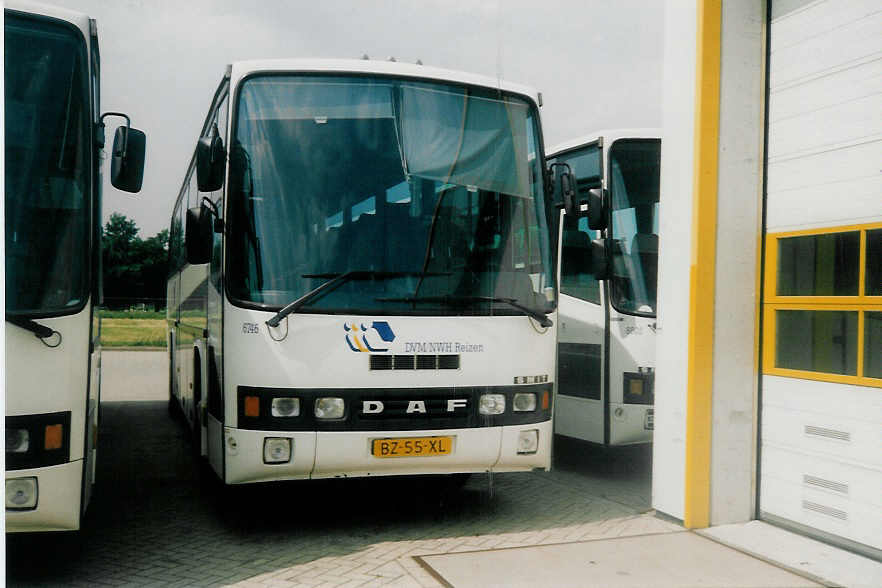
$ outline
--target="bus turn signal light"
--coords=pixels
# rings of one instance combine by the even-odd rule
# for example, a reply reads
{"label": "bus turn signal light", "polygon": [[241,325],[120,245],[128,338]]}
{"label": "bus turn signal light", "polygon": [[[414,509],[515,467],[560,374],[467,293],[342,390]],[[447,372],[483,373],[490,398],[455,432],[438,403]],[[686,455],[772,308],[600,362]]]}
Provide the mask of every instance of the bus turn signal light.
{"label": "bus turn signal light", "polygon": [[542,397],[541,404],[542,410],[548,410],[550,406],[550,396],[548,391],[547,390],[543,392]]}
{"label": "bus turn signal light", "polygon": [[54,425],[48,425],[45,427],[44,440],[44,450],[50,450],[61,449],[63,444],[63,424],[56,424]]}
{"label": "bus turn signal light", "polygon": [[247,417],[260,417],[260,406],[259,397],[255,396],[245,396],[244,401],[244,415]]}

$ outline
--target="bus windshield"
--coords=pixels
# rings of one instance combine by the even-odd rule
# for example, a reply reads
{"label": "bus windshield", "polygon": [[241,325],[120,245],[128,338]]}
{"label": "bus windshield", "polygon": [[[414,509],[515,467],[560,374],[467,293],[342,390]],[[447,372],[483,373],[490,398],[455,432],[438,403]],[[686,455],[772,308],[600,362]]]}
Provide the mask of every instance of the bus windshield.
{"label": "bus windshield", "polygon": [[658,248],[660,149],[660,139],[624,139],[615,142],[609,150],[610,168],[609,186],[611,194],[611,237],[612,273],[610,281],[611,303],[620,312],[654,317],[656,312]]}
{"label": "bus windshield", "polygon": [[47,20],[22,17],[7,12],[5,20],[5,203],[6,313],[14,315],[41,316],[61,314],[78,310],[85,304],[88,288],[90,158],[89,153],[89,102],[85,42],[76,29]]}
{"label": "bus windshield", "polygon": [[245,80],[238,93],[230,152],[226,257],[228,294],[235,304],[276,311],[333,278],[345,275],[354,279],[340,280],[303,304],[301,312],[400,314],[518,314],[518,310],[500,297],[543,312],[551,309],[553,285],[545,214],[537,114],[526,100],[495,91],[463,86],[379,77],[264,75]]}

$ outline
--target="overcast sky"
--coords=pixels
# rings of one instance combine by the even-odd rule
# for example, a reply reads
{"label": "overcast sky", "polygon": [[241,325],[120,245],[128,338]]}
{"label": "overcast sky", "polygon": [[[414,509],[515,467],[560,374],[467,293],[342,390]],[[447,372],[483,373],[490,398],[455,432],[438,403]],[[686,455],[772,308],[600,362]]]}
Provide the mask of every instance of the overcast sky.
{"label": "overcast sky", "polygon": [[134,126],[147,132],[147,159],[142,193],[134,196],[115,190],[105,181],[104,217],[118,211],[135,220],[145,238],[168,226],[169,217],[211,98],[228,62],[242,59],[296,57],[360,58],[365,52],[373,59],[421,60],[426,65],[473,72],[535,87],[544,95],[543,120],[546,147],[604,128],[661,126],[663,3],[656,0],[547,0],[543,2],[519,0],[173,0],[44,0],[86,13],[97,20],[102,60],[102,109],[127,112]]}

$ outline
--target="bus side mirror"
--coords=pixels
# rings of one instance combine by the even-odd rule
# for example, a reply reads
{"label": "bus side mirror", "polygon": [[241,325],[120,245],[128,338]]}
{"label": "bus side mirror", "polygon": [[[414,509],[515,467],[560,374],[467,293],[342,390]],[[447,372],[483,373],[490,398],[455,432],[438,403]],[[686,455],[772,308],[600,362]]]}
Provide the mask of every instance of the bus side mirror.
{"label": "bus side mirror", "polygon": [[115,133],[112,153],[111,172],[111,182],[114,187],[127,192],[136,193],[141,190],[143,177],[145,155],[146,137],[145,133],[137,129],[129,127],[118,127]]}
{"label": "bus side mirror", "polygon": [[591,266],[593,274],[596,280],[600,281],[609,279],[610,275],[609,268],[609,261],[606,240],[602,238],[592,241],[590,249]]}
{"label": "bus side mirror", "polygon": [[593,188],[589,190],[588,199],[588,225],[590,230],[604,230],[607,226],[607,208],[608,204],[607,191],[602,188]]}
{"label": "bus side mirror", "polygon": [[216,123],[207,136],[199,139],[196,150],[196,160],[197,184],[199,192],[210,192],[220,189],[223,185],[226,154],[222,139],[219,135]]}
{"label": "bus side mirror", "polygon": [[213,229],[211,213],[206,206],[188,208],[186,215],[185,242],[187,261],[191,265],[209,263],[211,254]]}

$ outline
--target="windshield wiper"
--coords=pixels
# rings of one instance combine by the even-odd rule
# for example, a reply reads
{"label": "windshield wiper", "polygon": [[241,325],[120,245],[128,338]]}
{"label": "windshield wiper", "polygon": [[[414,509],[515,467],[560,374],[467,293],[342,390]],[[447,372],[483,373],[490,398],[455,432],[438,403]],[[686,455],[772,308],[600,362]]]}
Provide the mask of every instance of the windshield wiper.
{"label": "windshield wiper", "polygon": [[[61,341],[61,336],[59,332],[47,326],[41,324],[31,319],[13,316],[6,314],[5,321],[18,327],[27,330],[31,332],[45,344],[50,347],[57,347]],[[45,342],[55,335],[58,335],[58,342],[53,345]]]}
{"label": "windshield wiper", "polygon": [[348,281],[362,279],[380,279],[384,280],[410,276],[437,275],[449,275],[450,272],[426,274],[419,272],[399,272],[364,270],[354,270],[341,273],[307,274],[300,276],[306,278],[329,278],[329,279],[279,310],[273,317],[265,322],[269,327],[277,327],[282,319],[293,313],[325,291]]}
{"label": "windshield wiper", "polygon": [[549,327],[554,324],[544,313],[539,310],[523,305],[515,298],[484,296],[456,296],[445,295],[441,296],[389,298],[377,298],[376,301],[387,302],[402,302],[415,304],[420,303],[438,303],[451,306],[480,302],[501,302],[520,310],[538,322],[543,327]]}

